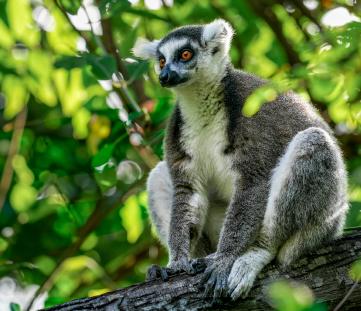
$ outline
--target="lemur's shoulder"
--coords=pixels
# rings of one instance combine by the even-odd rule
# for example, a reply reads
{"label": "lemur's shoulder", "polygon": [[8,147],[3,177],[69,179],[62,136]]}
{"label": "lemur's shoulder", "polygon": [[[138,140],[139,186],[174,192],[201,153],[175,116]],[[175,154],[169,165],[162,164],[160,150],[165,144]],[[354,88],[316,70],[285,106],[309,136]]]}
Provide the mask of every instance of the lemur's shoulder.
{"label": "lemur's shoulder", "polygon": [[224,87],[225,101],[227,98],[236,97],[239,99],[239,96],[244,101],[254,90],[264,85],[270,81],[265,80],[258,76],[235,68],[231,64],[226,69],[224,78],[222,80]]}
{"label": "lemur's shoulder", "polygon": [[[318,126],[317,122],[322,128],[327,127],[321,118],[316,108],[308,101],[293,91],[288,91],[279,94],[274,100],[261,106],[259,113],[260,116],[265,115],[276,118],[280,121],[285,118],[305,119],[306,124],[310,123],[309,126]],[[249,96],[259,88],[273,82],[270,80],[264,79],[259,76],[229,67],[222,81],[224,85],[224,102],[226,107],[230,114],[235,114],[241,117],[240,111]]]}

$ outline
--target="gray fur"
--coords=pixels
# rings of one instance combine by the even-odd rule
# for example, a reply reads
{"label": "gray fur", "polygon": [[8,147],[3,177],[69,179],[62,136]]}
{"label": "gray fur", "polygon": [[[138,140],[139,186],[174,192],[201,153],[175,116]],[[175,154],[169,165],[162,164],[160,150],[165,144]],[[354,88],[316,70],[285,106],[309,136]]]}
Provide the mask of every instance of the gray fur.
{"label": "gray fur", "polygon": [[[279,95],[276,100],[266,104],[252,117],[244,117],[241,112],[246,99],[253,91],[268,82],[253,75],[234,69],[229,60],[227,44],[233,33],[227,24],[221,32],[215,31],[217,25],[222,28],[222,21],[217,20],[217,24],[180,28],[161,41],[156,51],[162,52],[163,43],[167,45],[167,55],[172,55],[172,43],[177,50],[180,40],[186,40],[195,50],[191,69],[169,56],[168,63],[188,77],[188,81],[174,87],[178,102],[169,123],[165,143],[165,161],[160,163],[151,174],[148,181],[149,205],[153,221],[163,242],[167,244],[170,255],[169,267],[189,271],[190,259],[206,255],[206,293],[216,297],[228,294],[234,299],[247,294],[257,275],[273,258],[278,257],[281,264],[288,265],[304,253],[341,234],[348,206],[346,173],[341,153],[332,132],[311,105],[292,92]],[[207,37],[213,38],[202,46],[202,37],[199,29],[208,29]],[[217,34],[222,34],[218,41]],[[187,33],[192,31],[187,39]]]}

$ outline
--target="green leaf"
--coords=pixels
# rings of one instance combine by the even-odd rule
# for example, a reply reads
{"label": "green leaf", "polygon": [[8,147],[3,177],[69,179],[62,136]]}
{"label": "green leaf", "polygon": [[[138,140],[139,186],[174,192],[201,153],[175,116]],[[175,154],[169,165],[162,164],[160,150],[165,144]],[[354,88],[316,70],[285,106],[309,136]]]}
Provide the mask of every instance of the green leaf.
{"label": "green leaf", "polygon": [[137,62],[131,63],[126,63],[126,67],[128,72],[129,72],[130,76],[129,80],[132,81],[133,81],[141,77],[148,71],[149,63],[150,62],[142,60]]}
{"label": "green leaf", "polygon": [[15,303],[10,303],[10,310],[13,311],[21,311],[21,308],[19,304]]}
{"label": "green leaf", "polygon": [[106,17],[110,17],[114,15],[127,9],[131,8],[131,3],[128,1],[120,1],[106,0],[102,0],[99,5],[99,9],[102,16]]}
{"label": "green leaf", "polygon": [[361,202],[355,201],[351,201],[349,210],[347,214],[346,223],[345,227],[348,228],[350,228],[361,227]]}
{"label": "green leaf", "polygon": [[95,77],[100,80],[104,80],[111,79],[113,73],[116,72],[116,64],[114,58],[110,55],[106,55],[98,57],[91,54],[85,54],[84,57],[88,64],[91,65],[91,70]]}
{"label": "green leaf", "polygon": [[113,73],[116,72],[116,64],[114,58],[110,55],[98,56],[91,54],[81,54],[79,57],[75,56],[64,56],[55,61],[54,66],[57,68],[73,69],[74,68],[81,68],[87,65],[91,65],[91,71],[96,78],[100,80],[106,80],[111,79]]}
{"label": "green leaf", "polygon": [[87,64],[86,60],[82,57],[76,56],[64,56],[55,61],[54,66],[56,68],[64,68],[69,70],[75,68],[80,68],[86,65]]}
{"label": "green leaf", "polygon": [[62,5],[66,11],[72,14],[76,14],[78,10],[81,5],[82,1],[80,0],[60,0],[60,1]]}
{"label": "green leaf", "polygon": [[109,160],[112,155],[114,147],[114,144],[108,144],[104,146],[103,147],[103,148],[99,150],[99,152],[93,157],[92,161],[92,165],[93,167],[97,167],[102,165],[109,161]]}

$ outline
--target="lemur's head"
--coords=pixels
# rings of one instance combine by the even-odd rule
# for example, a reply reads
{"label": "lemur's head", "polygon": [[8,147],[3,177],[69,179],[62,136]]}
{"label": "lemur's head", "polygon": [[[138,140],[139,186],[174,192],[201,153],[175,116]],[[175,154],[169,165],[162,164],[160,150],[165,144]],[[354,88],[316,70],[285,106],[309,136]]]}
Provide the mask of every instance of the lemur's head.
{"label": "lemur's head", "polygon": [[207,80],[220,73],[228,63],[228,55],[233,34],[233,29],[227,22],[221,19],[217,19],[211,23],[204,25],[195,25],[180,27],[167,34],[163,39],[150,42],[144,39],[139,39],[136,43],[133,49],[134,55],[144,59],[156,59],[155,69],[159,76],[159,80],[162,86],[171,87],[185,86],[190,85],[196,81]]}

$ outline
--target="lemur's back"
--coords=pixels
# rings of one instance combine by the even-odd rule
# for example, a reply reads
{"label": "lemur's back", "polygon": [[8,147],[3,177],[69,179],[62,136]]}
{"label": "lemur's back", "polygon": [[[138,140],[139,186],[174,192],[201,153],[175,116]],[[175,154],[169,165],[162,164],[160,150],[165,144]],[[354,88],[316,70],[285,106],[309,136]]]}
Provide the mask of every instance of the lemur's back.
{"label": "lemur's back", "polygon": [[273,101],[262,105],[259,111],[251,117],[247,117],[242,114],[242,109],[246,100],[254,91],[268,82],[254,75],[230,68],[223,80],[224,88],[224,104],[226,107],[228,123],[227,130],[230,152],[239,150],[239,155],[241,159],[248,157],[258,157],[260,166],[264,169],[272,169],[278,159],[284,152],[288,144],[297,133],[310,127],[318,127],[325,130],[332,136],[332,132],[324,120],[319,116],[314,107],[299,96],[292,92],[281,94]]}

